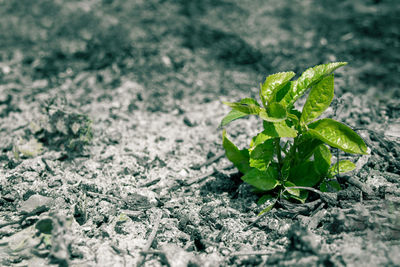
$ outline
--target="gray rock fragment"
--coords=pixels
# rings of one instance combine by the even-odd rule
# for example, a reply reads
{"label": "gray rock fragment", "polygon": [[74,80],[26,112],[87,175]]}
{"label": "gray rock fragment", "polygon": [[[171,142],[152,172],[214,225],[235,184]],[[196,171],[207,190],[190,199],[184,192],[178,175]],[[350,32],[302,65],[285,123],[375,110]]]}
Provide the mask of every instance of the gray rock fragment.
{"label": "gray rock fragment", "polygon": [[20,213],[23,214],[29,214],[41,211],[44,211],[49,209],[52,201],[53,201],[53,199],[48,197],[42,196],[38,194],[34,195],[33,195],[26,200],[21,203],[21,207],[19,209]]}

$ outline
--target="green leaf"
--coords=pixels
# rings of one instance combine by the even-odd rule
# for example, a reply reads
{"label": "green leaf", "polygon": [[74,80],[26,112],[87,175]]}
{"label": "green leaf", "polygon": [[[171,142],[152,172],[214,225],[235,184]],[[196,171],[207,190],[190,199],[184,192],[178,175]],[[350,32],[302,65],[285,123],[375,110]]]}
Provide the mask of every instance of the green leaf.
{"label": "green leaf", "polygon": [[323,175],[324,176],[327,174],[331,164],[331,154],[329,149],[326,145],[322,144],[321,143],[314,151],[315,170],[319,175]]}
{"label": "green leaf", "polygon": [[312,187],[316,185],[321,180],[321,176],[316,172],[315,167],[315,163],[312,161],[306,161],[304,162],[303,162],[298,165],[291,168],[290,173],[289,181],[293,182],[295,185],[299,186]]}
{"label": "green leaf", "polygon": [[293,138],[297,136],[297,131],[294,129],[288,126],[285,121],[272,123],[272,122],[263,121],[264,130],[263,133],[268,136],[275,137],[291,137]]}
{"label": "green leaf", "polygon": [[258,136],[253,137],[250,144],[250,148],[252,148],[258,145],[263,143],[267,140],[273,138],[275,137],[273,137],[268,135],[263,132],[262,132],[257,135]]}
{"label": "green leaf", "polygon": [[298,155],[299,159],[303,160],[308,160],[312,155],[316,147],[323,143],[321,140],[314,138],[310,135],[309,134],[305,134],[303,135],[302,135],[299,141],[298,148]]}
{"label": "green leaf", "polygon": [[284,158],[281,170],[281,176],[283,180],[287,180],[289,178],[290,172],[292,161],[291,157],[288,156]]}
{"label": "green leaf", "polygon": [[362,154],[367,154],[367,147],[362,138],[349,127],[332,119],[326,118],[312,123],[308,125],[309,130],[308,132],[314,137],[324,142],[333,147],[338,148],[344,151],[349,153]]}
{"label": "green leaf", "polygon": [[295,81],[291,85],[287,93],[280,102],[284,105],[288,107],[293,105],[293,103],[297,101],[297,99],[303,95],[307,89],[313,86],[321,81],[325,77],[330,75],[333,71],[342,66],[347,65],[347,62],[334,62],[336,63],[331,63],[319,65],[308,69]]}
{"label": "green leaf", "polygon": [[290,110],[289,110],[287,115],[288,119],[287,122],[286,120],[288,126],[297,129],[299,128],[299,120],[301,116],[301,112],[297,111],[299,110],[292,109]]}
{"label": "green leaf", "polygon": [[302,113],[299,111],[295,109],[290,109],[288,113],[294,116],[290,116],[294,118],[295,117],[298,119],[296,120],[300,120]]}
{"label": "green leaf", "polygon": [[243,176],[241,178],[243,181],[253,186],[258,189],[265,191],[268,191],[274,189],[279,183],[277,179],[278,175],[278,171],[274,168],[271,165],[267,170],[263,171],[254,168],[249,171]]}
{"label": "green leaf", "polygon": [[279,103],[277,102],[273,102],[269,104],[266,110],[269,117],[271,117],[279,119],[286,119],[287,115],[287,112],[285,107]]}
{"label": "green leaf", "polygon": [[280,118],[270,117],[265,109],[261,108],[259,114],[258,114],[261,119],[265,121],[272,122],[280,122],[285,120],[287,118]]}
{"label": "green leaf", "polygon": [[280,104],[276,102],[273,102],[268,105],[266,109],[260,109],[259,115],[261,119],[271,122],[277,122],[284,121],[287,117],[287,112],[285,107]]}
{"label": "green leaf", "polygon": [[292,195],[299,197],[300,195],[300,189],[296,188],[292,188],[290,187],[295,187],[297,186],[293,183],[289,181],[286,181],[284,184],[284,186],[287,192]]}
{"label": "green leaf", "polygon": [[258,169],[262,171],[266,170],[268,168],[270,161],[266,161],[261,159],[258,159],[250,158],[249,162],[251,167]]}
{"label": "green leaf", "polygon": [[307,124],[320,116],[329,106],[334,96],[334,78],[333,74],[323,79],[318,83],[314,86],[312,88],[309,95],[303,108],[302,113],[300,120],[301,124]]}
{"label": "green leaf", "polygon": [[249,164],[249,158],[248,151],[246,150],[239,150],[226,136],[226,130],[223,130],[223,147],[224,147],[227,158],[236,166],[241,173],[245,173],[249,171],[251,168]]}
{"label": "green leaf", "polygon": [[323,181],[320,185],[320,191],[325,192],[336,192],[341,190],[341,187],[337,180],[331,180],[329,181]]}
{"label": "green leaf", "polygon": [[243,99],[239,102],[224,102],[222,103],[232,108],[233,109],[249,115],[255,115],[259,114],[261,108],[260,107],[260,106],[255,99],[250,98],[247,98]]}
{"label": "green leaf", "polygon": [[233,109],[222,119],[221,124],[220,126],[223,127],[230,123],[231,122],[235,120],[249,115],[247,114],[237,110]]}
{"label": "green leaf", "polygon": [[243,98],[242,100],[241,98],[240,104],[251,105],[253,105],[260,106],[258,102],[255,99],[251,98]]}
{"label": "green leaf", "polygon": [[276,103],[277,102],[281,102],[284,97],[292,87],[294,83],[295,82],[291,81],[289,82],[283,87],[277,91],[275,98]]}
{"label": "green leaf", "polygon": [[266,170],[268,167],[274,155],[274,141],[273,139],[269,139],[263,143],[256,146],[250,151],[250,166],[256,168],[260,170]]}
{"label": "green leaf", "polygon": [[262,85],[260,91],[260,96],[263,101],[264,106],[268,103],[272,102],[274,99],[277,92],[288,83],[290,79],[291,79],[295,76],[295,72],[282,72],[271,75],[268,76],[265,81]]}
{"label": "green leaf", "polygon": [[344,173],[349,172],[355,169],[356,167],[356,165],[352,162],[348,160],[342,160],[344,161],[339,161],[339,163],[335,163],[329,170],[330,175],[334,176],[338,174],[338,164],[339,166],[339,171],[340,173]]}

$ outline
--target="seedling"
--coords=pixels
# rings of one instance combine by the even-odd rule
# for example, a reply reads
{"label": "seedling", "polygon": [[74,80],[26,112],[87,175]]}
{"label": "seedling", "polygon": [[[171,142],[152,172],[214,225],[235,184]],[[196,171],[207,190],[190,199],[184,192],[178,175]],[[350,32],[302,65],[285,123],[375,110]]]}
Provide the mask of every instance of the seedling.
{"label": "seedling", "polygon": [[[340,190],[340,185],[336,179],[336,175],[355,169],[355,164],[349,160],[338,161],[332,165],[330,147],[354,154],[367,154],[367,147],[362,138],[349,127],[339,122],[329,118],[317,119],[329,106],[334,96],[334,80],[333,71],[347,64],[346,62],[337,62],[317,66],[308,69],[296,80],[290,80],[295,76],[295,72],[283,72],[274,74],[267,77],[264,83],[260,85],[260,92],[261,106],[255,99],[245,98],[238,102],[223,102],[233,109],[221,122],[222,127],[237,119],[250,115],[255,115],[262,119],[264,130],[252,138],[249,148],[240,150],[227,138],[225,128],[223,132],[223,145],[228,159],[243,173],[242,180],[253,186],[256,192],[262,195],[258,202],[267,206],[261,213],[271,210],[279,198],[293,199],[304,203],[308,197],[310,189],[314,187],[323,192],[334,192]],[[294,108],[294,103],[311,88],[301,112]]]}

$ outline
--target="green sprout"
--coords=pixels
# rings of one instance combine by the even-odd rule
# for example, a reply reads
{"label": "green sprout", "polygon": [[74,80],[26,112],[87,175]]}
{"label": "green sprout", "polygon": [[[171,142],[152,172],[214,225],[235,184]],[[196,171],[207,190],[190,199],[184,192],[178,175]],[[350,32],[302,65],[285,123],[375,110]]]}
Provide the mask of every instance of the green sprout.
{"label": "green sprout", "polygon": [[[334,80],[333,71],[347,64],[346,62],[337,62],[317,66],[308,69],[295,81],[290,80],[295,76],[295,72],[283,72],[270,75],[260,87],[261,106],[255,99],[245,98],[238,102],[223,102],[233,109],[223,119],[221,123],[222,127],[237,119],[250,115],[256,115],[262,119],[264,130],[252,138],[249,149],[239,150],[227,137],[225,128],[223,132],[223,145],[227,157],[243,175],[242,180],[254,187],[256,192],[262,194],[258,204],[269,204],[261,213],[271,210],[279,198],[293,199],[304,203],[308,197],[309,189],[316,187],[323,192],[335,192],[341,189],[340,185],[335,177],[339,174],[355,169],[355,164],[349,160],[338,161],[332,165],[330,147],[354,154],[367,154],[367,147],[362,138],[349,127],[339,122],[329,118],[317,119],[329,106],[334,96]],[[294,108],[294,103],[311,88],[301,112]]]}

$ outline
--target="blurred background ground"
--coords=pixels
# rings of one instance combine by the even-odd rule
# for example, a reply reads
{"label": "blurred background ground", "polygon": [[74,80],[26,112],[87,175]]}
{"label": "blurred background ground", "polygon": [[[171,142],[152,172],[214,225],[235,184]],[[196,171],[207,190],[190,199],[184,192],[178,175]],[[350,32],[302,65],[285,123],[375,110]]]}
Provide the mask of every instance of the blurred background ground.
{"label": "blurred background ground", "polygon": [[[337,118],[351,126],[377,132],[370,136],[365,131],[363,137],[376,146],[365,170],[357,174],[365,181],[371,176],[373,186],[389,186],[382,180],[389,179],[397,187],[400,126],[400,95],[398,74],[400,70],[400,3],[396,0],[290,0],[174,0],[84,0],[0,0],[0,103],[1,223],[2,227],[0,247],[12,250],[1,250],[4,265],[64,263],[86,266],[120,262],[129,265],[136,260],[151,228],[157,210],[162,210],[164,215],[161,224],[165,227],[155,248],[174,243],[203,255],[215,255],[214,261],[238,266],[247,262],[234,257],[224,258],[224,249],[234,252],[244,248],[267,249],[268,239],[280,248],[287,244],[287,230],[272,228],[273,217],[267,220],[271,234],[267,238],[263,226],[243,236],[226,234],[238,225],[244,226],[255,216],[254,199],[247,195],[229,195],[238,188],[234,182],[217,182],[171,192],[165,189],[178,186],[177,179],[183,179],[212,170],[214,165],[195,171],[187,167],[202,162],[221,151],[219,121],[229,110],[221,105],[221,100],[233,101],[241,97],[257,96],[259,83],[269,74],[292,70],[299,74],[308,67],[334,61],[346,61],[350,63],[336,73],[336,101],[343,105]],[[321,235],[327,239],[325,249],[334,255],[332,262],[347,264],[360,260],[387,265],[396,260],[394,252],[384,242],[362,251],[368,244],[369,236],[354,240],[357,251],[343,253],[349,246],[336,240],[352,240],[358,233],[346,237]],[[63,219],[73,217],[72,230],[42,248],[43,240],[28,242],[28,251],[9,245],[31,237],[31,231],[46,216],[51,218],[61,233],[67,224]],[[214,231],[221,230],[216,238],[206,231],[189,229],[186,224],[203,228],[206,223],[185,209],[199,210],[208,203],[219,209],[229,206],[225,221],[204,216],[218,226],[206,226]],[[240,145],[246,145],[249,137],[258,130],[255,120],[250,119],[232,126],[231,133]],[[37,194],[57,200],[55,205],[34,213],[25,205]],[[383,204],[383,200],[373,205],[349,211],[330,211],[332,221],[347,213],[362,214]],[[135,199],[132,205],[111,201],[113,197]],[[249,257],[249,264],[262,264],[265,259]],[[211,241],[226,242],[216,250]],[[152,257],[149,264],[158,264],[158,257]],[[21,223],[3,226],[8,223],[22,218]],[[371,254],[382,249],[386,256]],[[370,223],[369,229],[377,226],[379,221]],[[32,253],[30,245],[41,247]],[[128,218],[121,220],[121,214],[129,214]],[[224,178],[230,174],[219,173]]]}
{"label": "blurred background ground", "polygon": [[346,79],[353,79],[339,89],[346,91],[371,94],[383,98],[398,97],[399,82],[396,75],[399,71],[399,4],[397,0],[311,1],[230,1],[226,0],[208,1],[183,0],[179,1],[114,1],[110,0],[76,1],[8,1],[2,0],[0,12],[2,79],[9,80],[14,72],[21,72],[34,79],[46,79],[57,81],[59,77],[75,76],[82,71],[111,69],[120,73],[133,75],[152,92],[170,93],[172,87],[176,95],[189,95],[198,92],[220,95],[238,89],[247,91],[252,87],[256,87],[261,78],[271,73],[289,70],[299,72],[310,66],[333,61],[348,61],[351,65],[344,71]]}

